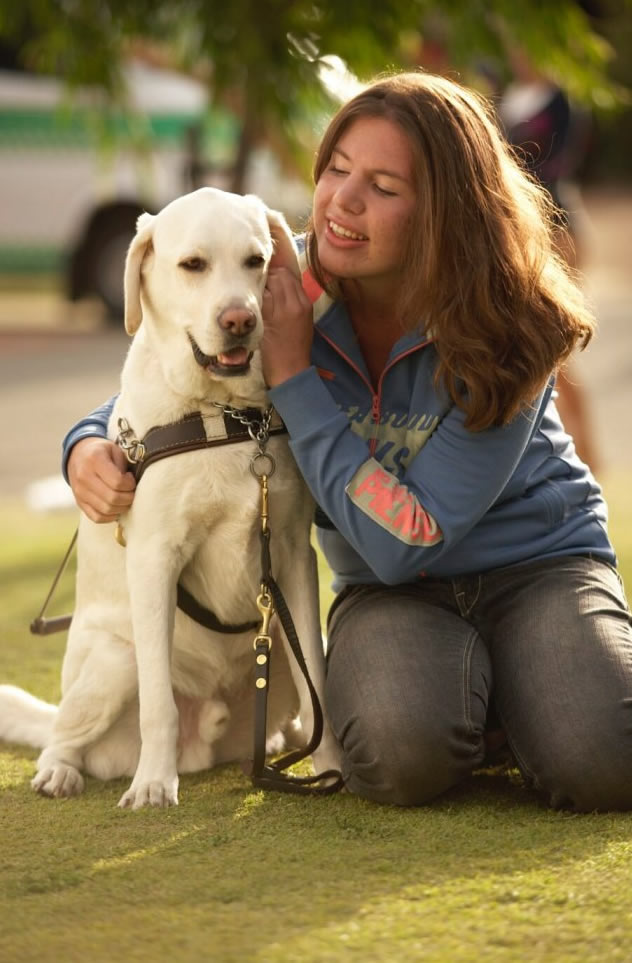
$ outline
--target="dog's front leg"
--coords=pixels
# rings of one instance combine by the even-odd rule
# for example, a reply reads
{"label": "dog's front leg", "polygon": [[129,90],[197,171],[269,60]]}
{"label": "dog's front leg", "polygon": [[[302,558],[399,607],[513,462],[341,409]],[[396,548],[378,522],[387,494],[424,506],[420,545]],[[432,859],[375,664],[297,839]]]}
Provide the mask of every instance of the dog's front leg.
{"label": "dog's front leg", "polygon": [[143,539],[129,538],[127,550],[127,569],[134,638],[138,671],[141,747],[139,762],[132,784],[119,803],[120,807],[164,806],[177,805],[178,784],[177,761],[178,713],[173,694],[170,665],[176,602],[176,585],[179,569],[175,551],[158,536]]}
{"label": "dog's front leg", "polygon": [[[323,712],[323,731],[320,743],[312,757],[315,771],[340,769],[341,751],[329,722],[324,701],[325,675],[325,659],[320,624],[318,593],[318,575],[316,557],[310,545],[297,546],[292,557],[292,568],[284,580],[286,600],[294,617],[303,655]],[[299,697],[299,717],[306,740],[311,737],[314,722],[311,698],[306,682],[288,645],[288,658]]]}

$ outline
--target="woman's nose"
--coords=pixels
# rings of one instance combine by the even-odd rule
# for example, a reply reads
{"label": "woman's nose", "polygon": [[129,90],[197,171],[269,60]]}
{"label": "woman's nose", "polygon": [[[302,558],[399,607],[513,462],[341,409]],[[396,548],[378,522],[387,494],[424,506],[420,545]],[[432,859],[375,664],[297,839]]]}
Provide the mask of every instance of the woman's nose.
{"label": "woman's nose", "polygon": [[339,186],[336,192],[336,199],[342,209],[347,210],[353,213],[359,213],[363,210],[364,204],[360,185],[353,176],[348,176]]}

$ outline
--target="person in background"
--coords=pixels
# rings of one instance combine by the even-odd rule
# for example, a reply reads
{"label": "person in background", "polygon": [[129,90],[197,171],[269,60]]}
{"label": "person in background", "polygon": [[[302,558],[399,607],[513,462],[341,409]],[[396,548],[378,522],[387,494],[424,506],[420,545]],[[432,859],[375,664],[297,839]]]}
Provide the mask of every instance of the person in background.
{"label": "person in background", "polygon": [[[559,251],[571,268],[578,269],[582,262],[585,213],[580,194],[574,182],[574,177],[584,158],[589,140],[590,127],[588,114],[574,105],[563,90],[535,67],[524,51],[513,47],[510,56],[514,79],[503,92],[499,102],[499,114],[508,139],[527,169],[547,190],[554,204],[555,241]],[[557,381],[558,405],[563,423],[573,438],[579,455],[596,472],[599,468],[599,455],[590,419],[587,392],[573,368],[567,365],[559,369]]]}
{"label": "person in background", "polygon": [[[485,732],[495,714],[524,777],[551,806],[581,811],[632,809],[632,622],[607,530],[607,511],[600,488],[563,428],[552,396],[556,371],[592,335],[594,319],[554,243],[547,195],[521,169],[498,126],[491,104],[459,83],[418,71],[378,79],[340,108],[325,133],[316,158],[313,212],[301,249],[302,281],[278,258],[270,269],[264,303],[263,368],[273,403],[286,423],[293,454],[316,501],[318,540],[334,574],[336,596],[328,619],[326,708],[342,748],[344,777],[349,791],[377,803],[422,806],[468,777],[486,758]],[[63,444],[68,475],[79,506],[95,522],[109,522],[133,507],[134,483],[120,449],[105,437],[111,403],[76,424]]]}

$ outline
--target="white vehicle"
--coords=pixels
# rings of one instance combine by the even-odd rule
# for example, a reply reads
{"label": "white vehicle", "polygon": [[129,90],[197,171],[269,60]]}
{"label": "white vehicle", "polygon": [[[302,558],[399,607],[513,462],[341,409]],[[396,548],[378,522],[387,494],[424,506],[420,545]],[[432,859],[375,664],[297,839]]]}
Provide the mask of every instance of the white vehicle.
{"label": "white vehicle", "polygon": [[[137,216],[144,211],[156,212],[176,196],[203,184],[225,187],[222,176],[236,149],[238,123],[234,117],[209,106],[208,90],[194,79],[134,61],[126,69],[130,102],[149,149],[142,152],[122,147],[120,138],[105,148],[94,126],[95,94],[84,90],[70,101],[62,82],[56,78],[0,69],[0,274],[62,273],[70,299],[96,294],[105,304],[111,318],[122,318],[122,279],[125,252],[134,233]],[[266,151],[254,155],[247,178],[247,190],[259,193],[270,206],[281,208],[290,219],[300,217],[308,208],[309,194],[304,184],[285,180],[272,156]],[[204,176],[193,167],[203,158]]]}

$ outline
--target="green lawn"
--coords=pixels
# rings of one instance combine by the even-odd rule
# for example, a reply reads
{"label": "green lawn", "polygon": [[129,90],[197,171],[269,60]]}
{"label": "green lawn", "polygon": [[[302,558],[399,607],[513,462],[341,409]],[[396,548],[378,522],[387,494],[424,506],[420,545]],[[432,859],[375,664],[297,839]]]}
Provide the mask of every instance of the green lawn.
{"label": "green lawn", "polygon": [[[51,963],[81,961],[271,961],[479,961],[632,961],[632,814],[574,815],[549,811],[523,785],[515,771],[485,771],[432,806],[414,811],[375,806],[346,794],[314,800],[253,791],[237,766],[182,778],[178,809],[131,812],[115,808],[125,783],[103,784],[89,779],[83,797],[65,802],[39,798],[28,789],[36,752],[4,746],[0,754],[0,961]],[[73,514],[34,518],[14,503],[0,506],[3,537],[0,549],[0,680],[23,685],[45,698],[57,700],[64,634],[35,639],[28,633],[75,522]],[[630,477],[608,479],[613,534],[628,587],[632,586],[632,510],[629,505]],[[58,614],[72,608],[72,575],[65,579],[54,610]]]}

